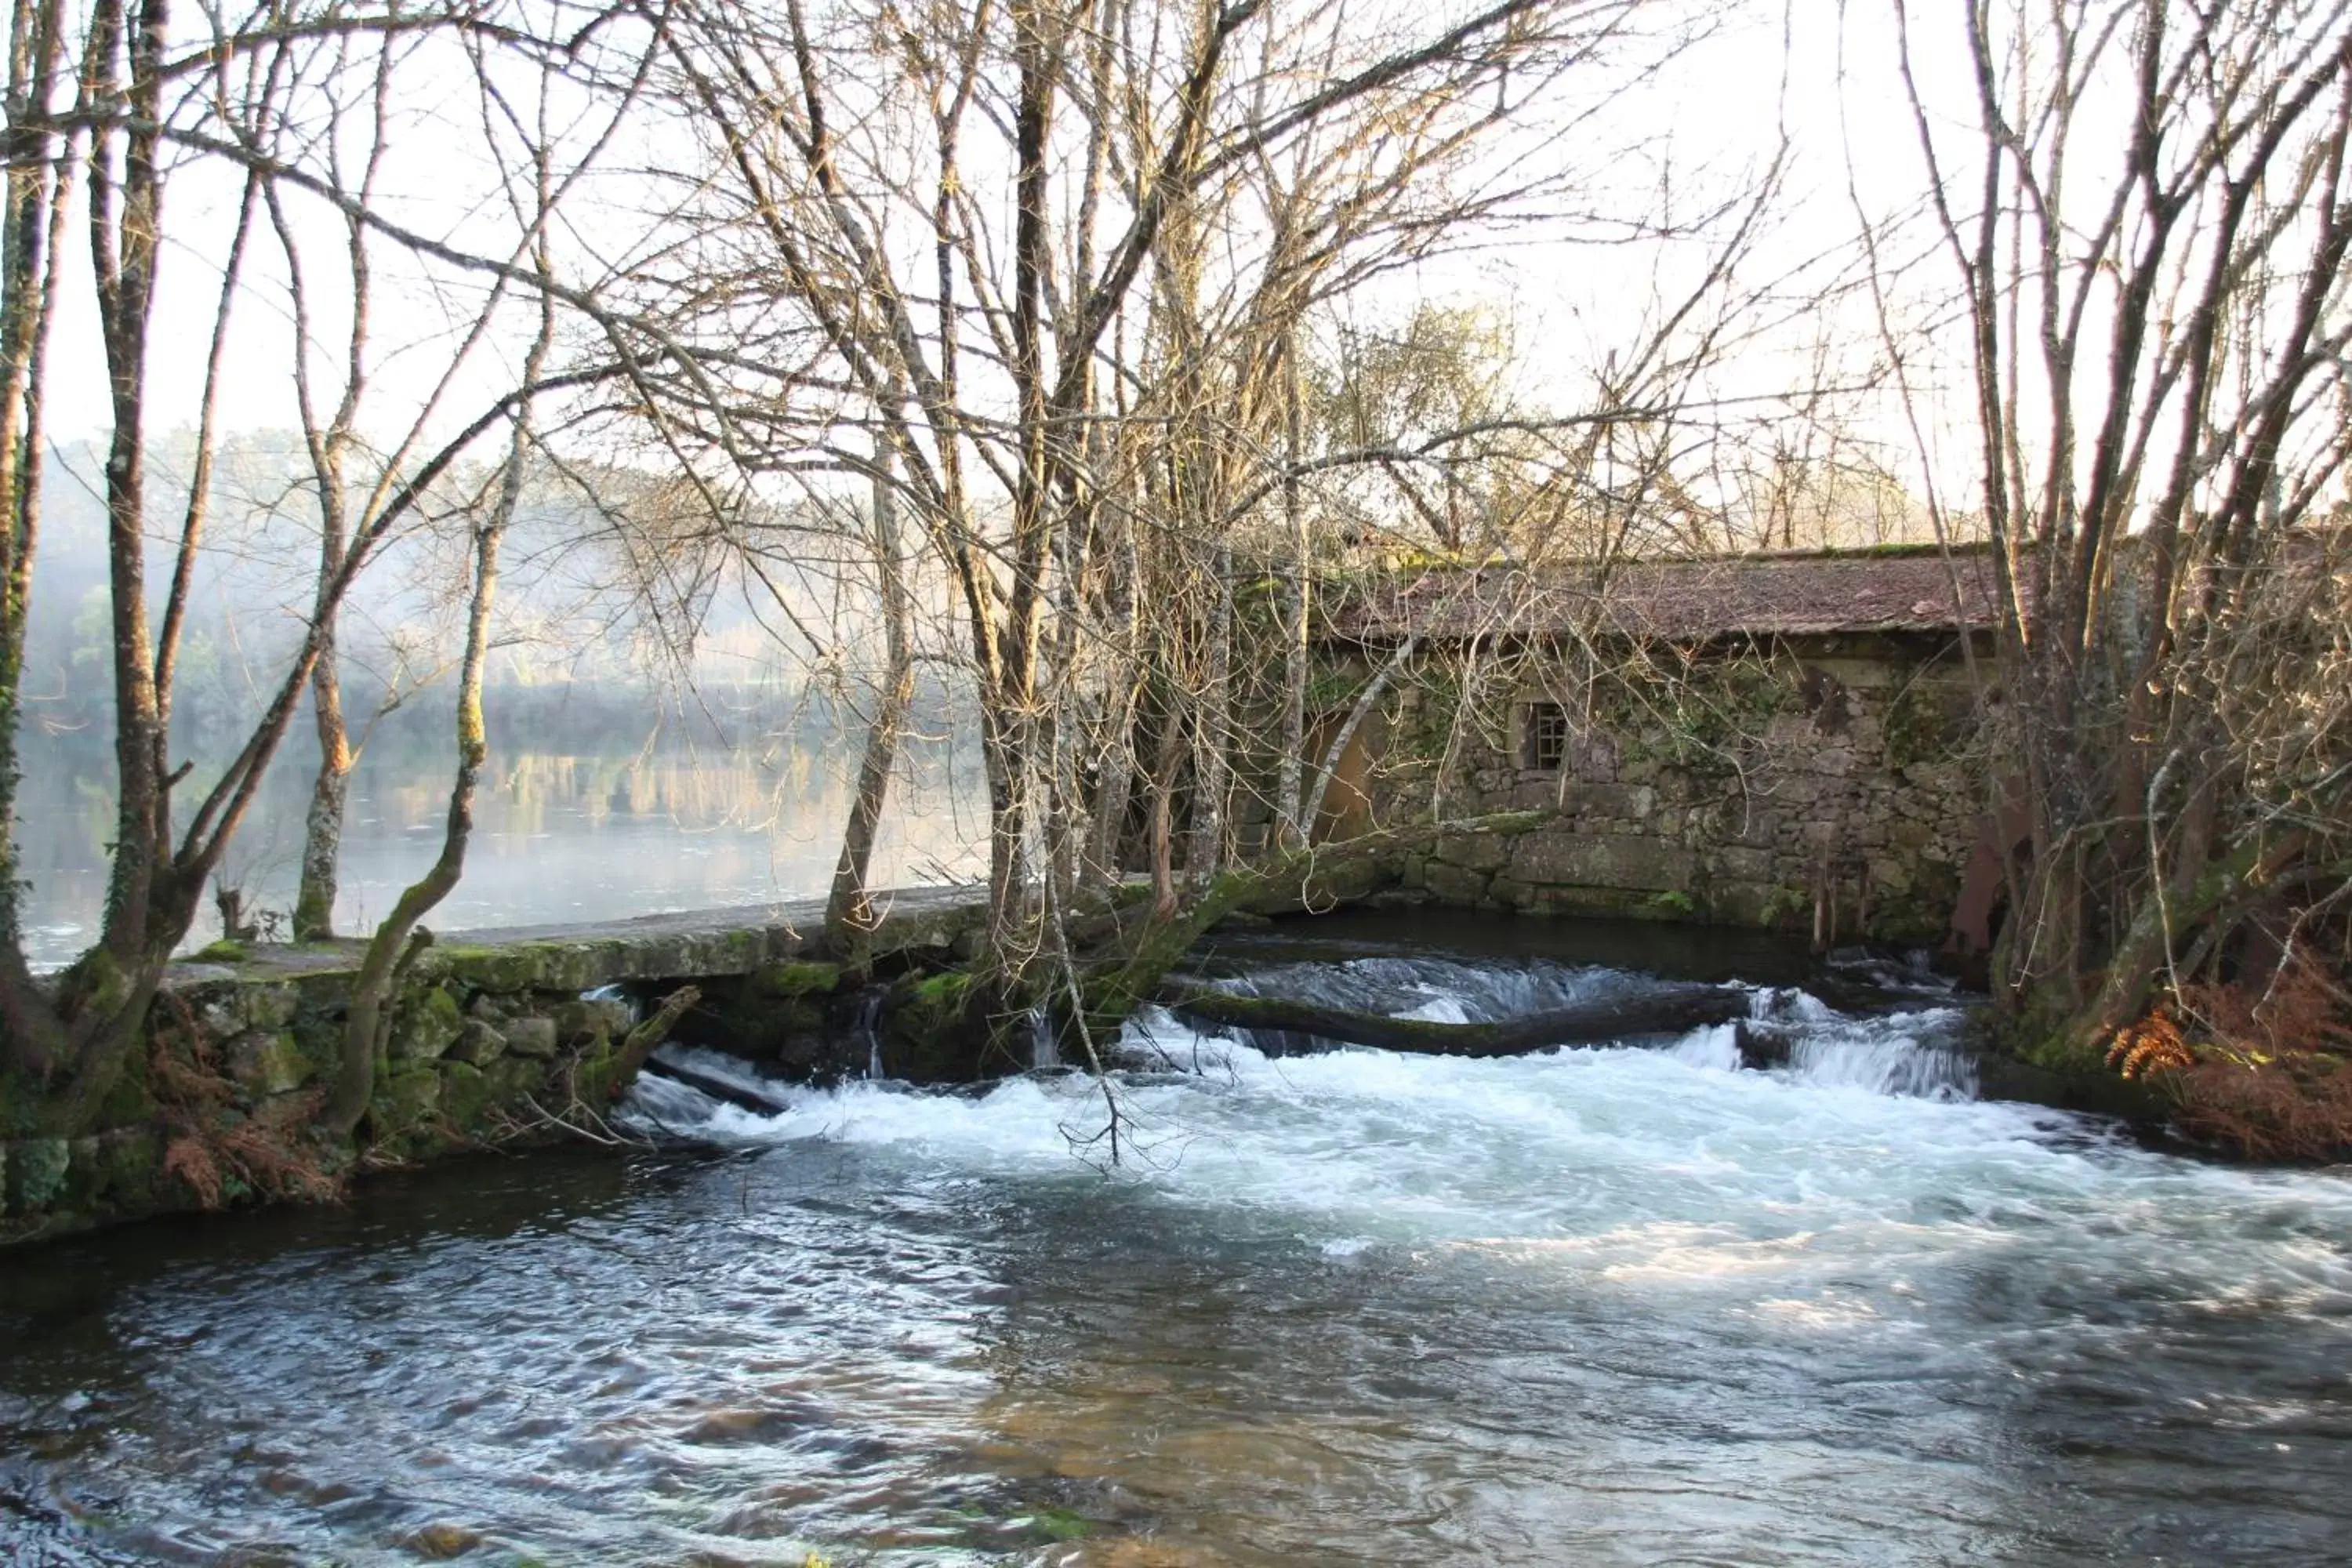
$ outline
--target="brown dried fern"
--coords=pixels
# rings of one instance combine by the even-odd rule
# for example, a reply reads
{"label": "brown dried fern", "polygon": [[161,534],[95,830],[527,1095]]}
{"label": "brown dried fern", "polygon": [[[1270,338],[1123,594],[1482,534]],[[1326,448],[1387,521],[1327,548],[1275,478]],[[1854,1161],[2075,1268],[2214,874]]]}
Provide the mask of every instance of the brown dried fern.
{"label": "brown dried fern", "polygon": [[2145,1017],[2117,1032],[2106,1055],[2106,1064],[2127,1080],[2155,1072],[2185,1070],[2197,1063],[2183,1037],[2179,1025],[2166,1007],[2159,1005]]}

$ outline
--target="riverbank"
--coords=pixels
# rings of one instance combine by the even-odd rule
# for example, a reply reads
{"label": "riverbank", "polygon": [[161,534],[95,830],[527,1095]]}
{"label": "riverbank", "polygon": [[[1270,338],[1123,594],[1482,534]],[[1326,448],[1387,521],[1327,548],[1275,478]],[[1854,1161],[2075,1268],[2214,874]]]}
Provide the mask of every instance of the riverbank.
{"label": "riverbank", "polygon": [[1653,1049],[1586,1049],[1483,1060],[1370,1052],[1274,1057],[1145,1009],[1114,1079],[1133,1139],[1106,1168],[1100,1086],[1083,1073],[1034,1073],[951,1093],[867,1079],[774,1089],[783,1109],[762,1115],[645,1080],[616,1113],[655,1149],[459,1161],[361,1187],[350,1204],[116,1229],[0,1270],[0,1560],[407,1562],[464,1543],[463,1563],[835,1562],[888,1568],[1477,1561],[1482,1563],[2321,1562],[2352,1525],[2337,1477],[2352,1458],[2343,1375],[2352,1185],[2314,1173],[2228,1167],[2142,1150],[2101,1121],[1966,1096],[1965,1000],[1899,963],[1699,928],[1358,911],[1213,933],[1192,960],[1221,979],[1344,1003],[1477,1019],[1683,979],[1738,981],[1800,1037],[1787,1066],[1741,1069],[1727,1029]]}
{"label": "riverbank", "polygon": [[[425,951],[402,982],[362,1136],[354,1143],[324,1143],[308,1133],[341,1047],[344,1006],[362,949],[358,942],[214,950],[171,971],[146,1052],[95,1130],[79,1137],[0,1136],[0,1245],[35,1241],[157,1214],[332,1196],[359,1176],[420,1167],[466,1151],[612,1139],[604,1120],[649,1053],[667,1039],[719,1049],[789,1081],[827,1083],[866,1075],[934,1083],[1020,1072],[1043,1058],[1026,1046],[994,1061],[953,1043],[961,966],[978,952],[985,912],[977,889],[944,886],[890,893],[859,968],[847,968],[825,948],[820,900],[658,915],[602,924],[519,927],[448,935]],[[1798,939],[1758,931],[1683,923],[1667,909],[1637,921],[1518,916],[1451,907],[1410,872],[1426,847],[1405,839],[1379,853],[1324,856],[1296,884],[1262,889],[1192,949],[1187,965],[1208,972],[1275,942],[1394,941],[1400,921],[1426,921],[1449,946],[1475,941],[1486,952],[1582,952],[1582,962],[1708,981],[1823,974]],[[2143,1130],[2161,1125],[2168,1110],[2161,1095],[2108,1074],[2065,1076],[1990,1057],[1982,1071],[1988,1093],[2127,1118]],[[1444,843],[1508,842],[1537,818],[1519,814],[1445,829]],[[1267,933],[1252,926],[1273,911],[1316,910]]]}
{"label": "riverbank", "polygon": [[[100,1125],[78,1138],[32,1136],[1,1102],[0,1184],[0,1245],[38,1240],[151,1215],[331,1194],[354,1175],[417,1166],[461,1151],[597,1137],[609,1105],[690,1004],[717,1019],[745,1012],[816,1039],[840,1022],[814,999],[833,993],[841,971],[822,958],[823,901],[805,900],[738,910],[662,914],[602,924],[523,927],[450,934],[425,950],[401,981],[362,1140],[347,1146],[320,1142],[309,1132],[341,1051],[349,994],[364,947],[358,942],[214,948],[172,968],[151,1016],[150,1043],[107,1104]],[[903,889],[886,900],[868,952],[878,964],[945,963],[971,953],[983,906],[971,888]]]}
{"label": "riverbank", "polygon": [[[369,1103],[354,1139],[323,1136],[316,1126],[341,1055],[362,943],[216,945],[170,969],[149,1015],[146,1040],[96,1113],[59,1131],[37,1089],[0,1079],[0,1246],[36,1241],[157,1214],[337,1195],[354,1176],[426,1163],[457,1151],[579,1139],[611,1142],[602,1119],[646,1058],[672,1031],[819,1079],[870,1071],[923,1081],[971,1081],[1031,1065],[1005,1026],[1022,1022],[967,983],[985,927],[985,891],[971,884],[888,890],[876,896],[876,923],[845,953],[827,945],[822,900],[650,916],[604,924],[517,927],[452,934],[418,950],[396,973]],[[1167,922],[1152,920],[1142,883],[1120,883],[1064,922],[1087,976],[1090,1025],[1112,1032],[1202,926],[1226,911],[1336,908],[1395,884],[1399,848],[1437,830],[1277,857],[1268,868],[1230,873]]]}

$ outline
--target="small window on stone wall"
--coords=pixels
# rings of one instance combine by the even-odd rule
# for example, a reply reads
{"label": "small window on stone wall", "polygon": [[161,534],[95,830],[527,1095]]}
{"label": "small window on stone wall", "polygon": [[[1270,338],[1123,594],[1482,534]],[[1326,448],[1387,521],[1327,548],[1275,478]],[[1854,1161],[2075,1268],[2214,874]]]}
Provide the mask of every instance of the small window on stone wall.
{"label": "small window on stone wall", "polygon": [[1523,763],[1528,769],[1555,773],[1562,768],[1566,755],[1569,731],[1568,718],[1564,706],[1552,702],[1531,702],[1523,706]]}

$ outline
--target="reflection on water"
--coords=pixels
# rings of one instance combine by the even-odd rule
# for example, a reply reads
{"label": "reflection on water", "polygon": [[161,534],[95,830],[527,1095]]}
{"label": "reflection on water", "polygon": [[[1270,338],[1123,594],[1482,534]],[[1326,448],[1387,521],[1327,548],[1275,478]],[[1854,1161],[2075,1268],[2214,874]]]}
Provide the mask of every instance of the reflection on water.
{"label": "reflection on water", "polygon": [[[1698,1036],[1670,1050],[1585,1050],[1486,1062],[1350,1052],[1275,1060],[1154,1015],[1129,1033],[1120,1092],[1146,1158],[1105,1175],[1072,1152],[1101,1118],[1100,1094],[1080,1077],[1025,1079],[970,1097],[854,1083],[759,1118],[649,1079],[635,1113],[696,1133],[709,1152],[499,1163],[380,1188],[350,1209],[128,1232],[56,1248],[0,1277],[0,1547],[26,1562],[399,1563],[464,1543],[468,1563],[797,1564],[813,1550],[842,1564],[2315,1563],[2344,1561],[2352,1535],[2352,1192],[2331,1175],[2215,1169],[2130,1147],[2076,1118],[1954,1098],[1948,1006],[1894,992],[1869,1018],[1786,992],[1759,998],[1809,1044],[1774,1073],[1735,1071]],[[1426,986],[1471,1016],[1526,996],[1642,984],[1622,973],[1522,958],[1448,964],[1365,953],[1328,963],[1323,982],[1404,1009]]]}
{"label": "reflection on water", "polygon": [[[856,742],[816,727],[758,744],[654,726],[641,731],[537,721],[526,736],[495,736],[490,768],[478,796],[465,878],[432,919],[446,930],[615,919],[638,914],[745,905],[822,893],[828,885],[848,808]],[[103,739],[29,736],[19,838],[32,888],[26,910],[35,963],[62,964],[92,941],[104,905],[105,848],[115,832]],[[438,854],[451,776],[446,744],[418,721],[379,735],[364,751],[352,783],[337,914],[340,931],[366,931]],[[882,886],[951,879],[973,874],[982,837],[970,763],[943,743],[909,746],[876,855],[874,875]],[[297,880],[311,763],[290,746],[230,851],[226,871],[253,909],[290,909]],[[210,906],[191,941],[200,943],[219,934]]]}

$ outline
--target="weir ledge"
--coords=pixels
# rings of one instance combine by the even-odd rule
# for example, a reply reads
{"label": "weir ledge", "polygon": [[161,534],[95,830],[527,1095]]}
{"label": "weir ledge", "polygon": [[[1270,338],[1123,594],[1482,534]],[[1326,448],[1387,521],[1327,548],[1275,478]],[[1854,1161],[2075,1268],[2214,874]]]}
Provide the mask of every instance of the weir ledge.
{"label": "weir ledge", "polygon": [[[534,988],[587,991],[608,985],[751,974],[766,966],[810,959],[824,952],[824,900],[814,898],[744,907],[655,914],[608,921],[516,926],[444,933],[417,961],[415,975],[498,991]],[[897,889],[873,895],[878,922],[868,945],[874,957],[971,955],[985,917],[985,889],[969,884]],[[166,986],[176,991],[217,983],[310,982],[355,973],[366,944],[350,940],[296,946],[256,944],[234,963],[181,962],[167,972]]]}
{"label": "weir ledge", "polygon": [[[701,1002],[686,1018],[707,1038],[752,1034],[762,1055],[816,1075],[837,1069],[844,1027],[843,969],[824,960],[823,899],[656,915],[606,922],[504,928],[440,934],[398,981],[368,1111],[354,1147],[325,1149],[308,1132],[337,1070],[362,941],[216,946],[170,968],[150,1017],[150,1047],[131,1061],[92,1131],[72,1138],[40,1135],[30,1106],[0,1090],[0,1247],[149,1215],[325,1194],[347,1173],[414,1165],[464,1150],[544,1142],[591,1130],[673,1019],[659,1005],[690,984]],[[985,921],[985,889],[966,885],[896,889],[875,897],[878,922],[866,946],[868,963],[902,970],[971,957]]]}

